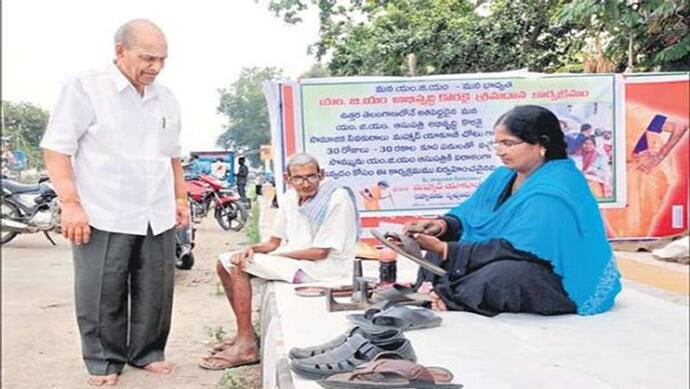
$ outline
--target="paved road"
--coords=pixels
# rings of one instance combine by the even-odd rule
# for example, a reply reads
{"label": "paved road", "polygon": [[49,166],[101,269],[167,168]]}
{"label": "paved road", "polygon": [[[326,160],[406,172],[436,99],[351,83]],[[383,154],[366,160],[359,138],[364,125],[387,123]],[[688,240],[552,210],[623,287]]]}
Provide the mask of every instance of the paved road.
{"label": "paved road", "polygon": [[[58,246],[54,247],[41,235],[21,235],[2,249],[2,388],[75,388],[88,387],[85,383],[87,376],[80,355],[80,345],[75,316],[73,298],[73,272],[70,246],[61,238],[56,238]],[[196,265],[191,271],[177,271],[173,322],[173,326],[167,349],[167,358],[179,364],[176,373],[169,377],[160,377],[129,367],[122,373],[120,388],[215,388],[224,372],[208,372],[197,367],[198,358],[205,353],[215,329],[220,327],[232,333],[232,317],[224,296],[220,294],[214,271],[214,264],[217,253],[242,247],[246,240],[244,232],[223,232],[210,217],[199,229]],[[256,380],[258,368],[252,367],[238,372]]]}

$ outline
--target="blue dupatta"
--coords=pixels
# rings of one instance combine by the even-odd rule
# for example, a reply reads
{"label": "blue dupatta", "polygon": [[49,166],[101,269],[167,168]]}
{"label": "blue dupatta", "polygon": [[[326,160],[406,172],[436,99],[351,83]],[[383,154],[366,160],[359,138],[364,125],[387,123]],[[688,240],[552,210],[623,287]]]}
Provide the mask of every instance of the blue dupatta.
{"label": "blue dupatta", "polygon": [[562,277],[563,286],[572,301],[576,304],[578,314],[587,315],[605,312],[613,306],[615,297],[621,290],[620,276],[615,264],[612,251],[607,240],[599,209],[582,174],[570,159],[547,161],[525,181],[517,192],[511,196],[494,211],[498,198],[516,172],[505,167],[499,167],[482,183],[470,198],[449,212],[461,220],[463,229],[460,242],[478,242],[501,238],[510,242],[515,249],[531,253],[551,263],[555,273]]}

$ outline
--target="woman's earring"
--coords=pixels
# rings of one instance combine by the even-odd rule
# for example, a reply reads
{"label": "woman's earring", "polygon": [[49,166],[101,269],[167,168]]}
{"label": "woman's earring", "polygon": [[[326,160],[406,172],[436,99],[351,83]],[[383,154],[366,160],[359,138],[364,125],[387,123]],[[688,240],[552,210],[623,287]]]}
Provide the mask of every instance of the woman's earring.
{"label": "woman's earring", "polygon": [[544,158],[546,153],[546,149],[545,148],[541,148],[540,151],[541,157]]}

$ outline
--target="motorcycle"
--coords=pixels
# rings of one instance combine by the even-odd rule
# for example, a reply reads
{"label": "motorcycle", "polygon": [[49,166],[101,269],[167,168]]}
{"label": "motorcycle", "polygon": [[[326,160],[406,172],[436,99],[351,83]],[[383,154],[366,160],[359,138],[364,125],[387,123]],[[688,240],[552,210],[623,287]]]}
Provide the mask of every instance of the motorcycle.
{"label": "motorcycle", "polygon": [[4,245],[12,240],[19,234],[43,232],[48,240],[54,245],[57,245],[48,232],[60,233],[60,207],[57,195],[48,177],[42,177],[37,184],[33,185],[22,184],[4,177],[1,181],[3,196],[1,200],[1,227],[0,244]]}
{"label": "motorcycle", "polygon": [[246,223],[248,216],[247,210],[240,200],[240,198],[227,189],[218,181],[211,176],[203,175],[199,175],[186,180],[186,184],[191,204],[190,211],[193,223],[199,223],[213,209],[215,218],[222,229],[226,230],[240,231]]}
{"label": "motorcycle", "polygon": [[190,213],[187,226],[184,228],[176,231],[176,268],[183,270],[188,270],[192,268],[195,262],[195,258],[192,250],[195,246],[196,228],[192,220],[191,209],[191,200],[187,208],[190,209]]}
{"label": "motorcycle", "polygon": [[[4,245],[14,239],[18,234],[42,232],[53,245],[57,245],[48,232],[61,233],[61,215],[58,197],[48,177],[41,177],[36,185],[26,185],[3,177],[1,181],[3,192],[1,203],[2,210],[0,244]],[[191,216],[187,227],[176,232],[176,267],[184,270],[191,269],[195,263],[195,259],[192,250],[195,244],[196,229],[191,221]]]}

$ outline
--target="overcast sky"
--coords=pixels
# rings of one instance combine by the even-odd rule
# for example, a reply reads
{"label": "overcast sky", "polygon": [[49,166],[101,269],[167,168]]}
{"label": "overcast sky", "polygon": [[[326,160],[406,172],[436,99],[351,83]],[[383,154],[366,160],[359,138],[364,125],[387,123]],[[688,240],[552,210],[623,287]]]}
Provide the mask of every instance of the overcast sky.
{"label": "overcast sky", "polygon": [[15,102],[27,101],[51,111],[62,83],[69,77],[85,70],[104,67],[113,57],[113,33],[125,21],[141,17],[150,19],[159,25],[167,35],[169,47],[169,59],[158,81],[172,89],[181,104],[183,121],[182,142],[185,151],[214,148],[215,139],[220,134],[223,117],[216,114],[218,99],[217,89],[229,86],[238,76],[242,67],[257,66],[275,66],[283,69],[288,77],[295,78],[308,69],[315,60],[306,53],[308,45],[318,40],[318,22],[314,13],[305,15],[305,22],[298,25],[288,25],[268,11],[266,1],[242,0],[209,0],[187,1],[152,0],[2,0],[2,99]]}

